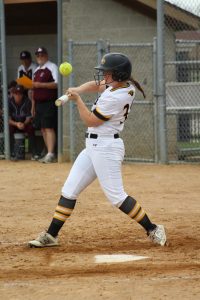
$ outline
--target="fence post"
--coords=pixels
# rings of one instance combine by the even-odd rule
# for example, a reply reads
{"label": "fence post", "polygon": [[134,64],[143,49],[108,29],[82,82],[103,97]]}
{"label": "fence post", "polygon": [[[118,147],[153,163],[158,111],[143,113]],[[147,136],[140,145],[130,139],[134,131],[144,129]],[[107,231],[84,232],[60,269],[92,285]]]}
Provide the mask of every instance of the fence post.
{"label": "fence post", "polygon": [[[62,61],[62,1],[57,1],[57,47],[58,51],[57,55],[58,67]],[[58,161],[60,164],[63,160],[63,110],[61,105],[58,109],[58,127],[57,132],[58,138],[57,145],[58,157]],[[59,96],[62,95],[62,81],[60,73],[58,71],[58,94]]]}
{"label": "fence post", "polygon": [[101,60],[105,52],[105,49],[104,44],[102,39],[101,39],[97,41],[97,56],[98,64],[102,63],[101,62]]}
{"label": "fence post", "polygon": [[158,101],[159,123],[159,140],[160,154],[159,159],[161,163],[167,163],[167,148],[166,127],[166,105],[165,88],[164,67],[164,0],[157,0],[157,76],[158,80],[157,84],[158,88]]}
{"label": "fence post", "polygon": [[154,159],[156,163],[158,163],[159,157],[159,146],[158,148],[159,143],[158,126],[158,98],[157,83],[158,79],[157,74],[157,39],[158,38],[154,37],[153,42],[153,85],[154,103]]}
{"label": "fence post", "polygon": [[110,40],[107,39],[105,45],[105,53],[110,53]]}
{"label": "fence post", "polygon": [[[73,101],[69,101],[69,110],[70,116],[69,114],[70,128],[70,161],[73,161],[74,159],[74,136],[75,138],[74,129],[74,116],[73,118],[74,110],[74,105]],[[69,39],[71,40],[68,40],[68,54],[69,62],[73,67],[73,40]],[[69,77],[69,87],[73,86],[74,84],[74,76],[73,72],[72,72]]]}
{"label": "fence post", "polygon": [[4,1],[0,0],[0,22],[1,31],[0,35],[1,51],[0,50],[1,54],[2,74],[2,78],[3,100],[3,107],[4,111],[3,115],[4,119],[4,147],[5,157],[6,159],[10,159],[10,137],[9,133],[8,114],[9,114],[8,109],[8,93],[7,82],[7,78],[6,49],[5,29],[5,18]]}

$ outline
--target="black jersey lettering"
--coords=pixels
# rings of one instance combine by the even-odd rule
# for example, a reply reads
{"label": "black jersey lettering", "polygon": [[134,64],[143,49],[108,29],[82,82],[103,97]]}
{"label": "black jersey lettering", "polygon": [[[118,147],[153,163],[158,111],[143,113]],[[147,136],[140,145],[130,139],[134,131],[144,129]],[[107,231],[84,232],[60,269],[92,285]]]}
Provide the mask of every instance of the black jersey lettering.
{"label": "black jersey lettering", "polygon": [[129,109],[130,105],[129,107],[129,104],[126,104],[123,109],[125,111],[124,116],[124,121],[120,121],[120,124],[124,123],[128,117]]}

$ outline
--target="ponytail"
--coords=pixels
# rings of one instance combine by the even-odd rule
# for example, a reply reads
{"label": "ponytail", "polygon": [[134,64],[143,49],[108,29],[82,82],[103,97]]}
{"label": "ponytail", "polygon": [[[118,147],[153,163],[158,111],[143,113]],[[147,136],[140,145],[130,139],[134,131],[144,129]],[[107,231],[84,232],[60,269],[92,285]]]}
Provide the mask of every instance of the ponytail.
{"label": "ponytail", "polygon": [[145,92],[144,91],[139,83],[135,80],[134,80],[132,76],[131,75],[130,80],[135,86],[143,95],[144,98],[146,98]]}

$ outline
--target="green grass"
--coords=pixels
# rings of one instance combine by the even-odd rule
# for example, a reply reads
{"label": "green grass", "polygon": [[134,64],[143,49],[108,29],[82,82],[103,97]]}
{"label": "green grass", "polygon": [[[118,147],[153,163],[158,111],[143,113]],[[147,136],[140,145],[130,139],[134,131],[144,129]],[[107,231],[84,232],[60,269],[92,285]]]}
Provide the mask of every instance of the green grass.
{"label": "green grass", "polygon": [[182,149],[185,148],[187,149],[192,148],[190,149],[195,148],[200,148],[200,142],[178,142],[177,145],[179,149]]}

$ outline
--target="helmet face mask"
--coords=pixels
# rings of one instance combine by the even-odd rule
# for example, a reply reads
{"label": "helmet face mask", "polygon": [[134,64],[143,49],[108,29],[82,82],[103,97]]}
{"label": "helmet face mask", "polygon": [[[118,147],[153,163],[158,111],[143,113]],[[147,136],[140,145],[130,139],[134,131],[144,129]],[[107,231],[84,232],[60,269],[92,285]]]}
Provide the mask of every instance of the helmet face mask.
{"label": "helmet face mask", "polygon": [[[104,71],[104,70],[99,69],[95,72],[97,73],[94,73],[94,78],[97,86],[98,85],[103,85],[112,83],[114,81],[112,77],[112,81],[108,82],[107,83],[106,77],[108,76],[112,76],[112,72],[108,71]],[[102,83],[103,79],[105,82],[106,83]]]}
{"label": "helmet face mask", "polygon": [[95,67],[95,68],[98,72],[94,75],[97,86],[98,85],[102,84],[100,82],[104,79],[106,73],[110,73],[112,76],[112,82],[115,81],[120,82],[124,81],[129,80],[131,76],[132,66],[130,61],[126,55],[119,53],[109,53],[105,55],[104,55],[99,66]]}
{"label": "helmet face mask", "polygon": [[104,79],[104,72],[101,70],[97,70],[94,74],[94,79],[96,83],[96,85],[101,85],[101,83]]}

